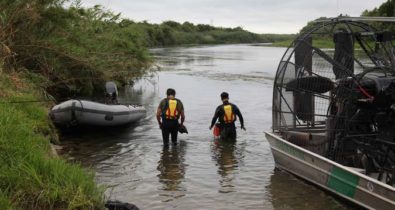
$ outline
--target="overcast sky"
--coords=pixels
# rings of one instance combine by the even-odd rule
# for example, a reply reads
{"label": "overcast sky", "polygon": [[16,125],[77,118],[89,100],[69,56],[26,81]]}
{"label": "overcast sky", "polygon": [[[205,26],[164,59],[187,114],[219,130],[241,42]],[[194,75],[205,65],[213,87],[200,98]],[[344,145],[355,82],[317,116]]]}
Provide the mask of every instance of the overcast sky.
{"label": "overcast sky", "polygon": [[366,9],[371,10],[387,0],[82,0],[82,6],[91,6],[99,4],[115,12],[121,12],[123,17],[137,21],[141,21],[145,20],[151,23],[160,23],[167,20],[173,20],[181,23],[185,21],[196,23],[210,24],[215,26],[230,27],[235,27],[240,26],[247,30],[258,33],[297,33],[307,22],[323,16],[328,17],[338,16],[340,14],[347,14],[351,16],[359,16]]}

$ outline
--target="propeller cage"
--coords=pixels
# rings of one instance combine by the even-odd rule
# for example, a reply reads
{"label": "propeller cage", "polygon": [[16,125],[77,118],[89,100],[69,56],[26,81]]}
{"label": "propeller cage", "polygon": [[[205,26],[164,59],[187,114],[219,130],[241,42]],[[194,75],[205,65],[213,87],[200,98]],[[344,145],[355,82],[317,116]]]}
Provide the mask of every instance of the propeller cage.
{"label": "propeller cage", "polygon": [[[353,20],[334,20],[330,21],[314,23],[303,31],[286,50],[279,64],[274,81],[273,94],[273,108],[272,127],[273,131],[282,135],[286,139],[302,146],[306,146],[312,151],[345,165],[365,168],[367,172],[379,172],[378,178],[385,179],[388,184],[392,184],[395,171],[395,111],[392,117],[395,104],[394,49],[392,44],[393,36],[391,32],[382,32],[368,24]],[[325,42],[329,48],[319,48],[320,42]],[[297,136],[309,136],[306,141]]]}

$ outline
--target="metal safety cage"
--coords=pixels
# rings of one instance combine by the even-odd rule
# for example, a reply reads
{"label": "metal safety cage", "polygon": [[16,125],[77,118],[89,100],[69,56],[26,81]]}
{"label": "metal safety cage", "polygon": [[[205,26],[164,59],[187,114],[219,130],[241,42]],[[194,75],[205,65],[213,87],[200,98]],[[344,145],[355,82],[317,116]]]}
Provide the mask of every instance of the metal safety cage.
{"label": "metal safety cage", "polygon": [[[391,75],[395,65],[392,43],[392,34],[388,32],[382,32],[364,22],[355,21],[359,19],[372,21],[378,19],[343,17],[345,18],[334,18],[323,20],[319,20],[307,28],[304,33],[300,34],[287,49],[280,62],[276,73],[273,90],[273,118],[272,127],[273,131],[292,130],[310,128],[319,128],[325,126],[325,119],[330,115],[329,110],[331,102],[337,101],[330,92],[319,93],[313,89],[319,88],[320,84],[322,78],[327,78],[334,82],[339,79],[348,77],[355,78],[358,73],[369,71],[388,71]],[[331,49],[319,48],[315,44],[321,40],[328,42],[332,42]],[[299,79],[306,76],[321,78],[311,81],[307,84]],[[287,88],[287,84],[298,79],[300,81],[292,88]],[[395,22],[395,18],[386,18],[385,20]],[[341,91],[352,91],[343,88]]]}
{"label": "metal safety cage", "polygon": [[[387,184],[395,183],[395,65],[393,41],[394,36],[391,32],[378,30],[384,24],[377,22],[367,24],[367,22],[381,20],[387,22],[395,22],[394,18],[362,18],[340,17],[318,20],[302,30],[302,32],[287,49],[280,62],[275,77],[273,91],[273,107],[272,128],[274,132],[282,135],[285,139],[297,144],[309,144],[305,139],[311,139],[312,134],[321,134],[320,138],[325,140],[323,146],[319,151],[326,157],[345,165],[365,168],[367,172],[378,172],[378,179],[384,179]],[[328,48],[319,47],[323,42]]]}

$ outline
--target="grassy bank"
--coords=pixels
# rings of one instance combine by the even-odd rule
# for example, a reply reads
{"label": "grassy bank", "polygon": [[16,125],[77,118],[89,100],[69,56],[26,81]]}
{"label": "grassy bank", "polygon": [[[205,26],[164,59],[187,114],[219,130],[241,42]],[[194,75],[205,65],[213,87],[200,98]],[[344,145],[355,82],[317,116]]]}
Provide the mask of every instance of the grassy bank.
{"label": "grassy bank", "polygon": [[293,39],[289,39],[281,41],[273,42],[271,46],[278,47],[289,47],[290,45],[293,41]]}
{"label": "grassy bank", "polygon": [[0,73],[0,178],[0,209],[101,209],[103,206],[103,191],[95,185],[92,172],[82,170],[78,165],[72,165],[57,157],[53,156],[50,151],[50,141],[56,141],[56,136],[48,119],[46,103],[7,103],[13,101],[35,101],[43,99],[39,91],[32,91],[36,88],[25,75],[13,73],[9,74]]}
{"label": "grassy bank", "polygon": [[141,76],[150,65],[151,61],[147,49],[137,31],[121,25],[119,16],[105,10],[100,7],[84,8],[79,7],[77,2],[75,6],[65,7],[62,0],[21,0],[19,1],[0,1],[1,12],[0,17],[0,58],[4,58],[7,70],[20,71],[26,70],[40,76],[42,81],[40,85],[48,93],[60,100],[70,97],[88,96],[96,92],[102,92],[104,82],[108,80],[114,80],[124,83],[131,79]]}
{"label": "grassy bank", "polygon": [[[332,40],[330,39],[316,39],[314,40],[313,41],[313,46],[323,49],[324,48],[334,48],[334,44]],[[294,40],[293,39],[289,39],[287,40],[276,42],[273,43],[272,46],[279,47],[289,47]]]}

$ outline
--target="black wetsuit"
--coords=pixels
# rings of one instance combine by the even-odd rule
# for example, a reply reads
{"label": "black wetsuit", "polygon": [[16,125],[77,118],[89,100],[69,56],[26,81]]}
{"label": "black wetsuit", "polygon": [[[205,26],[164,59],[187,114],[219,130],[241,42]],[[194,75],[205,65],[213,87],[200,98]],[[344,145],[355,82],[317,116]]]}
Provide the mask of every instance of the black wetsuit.
{"label": "black wetsuit", "polygon": [[[236,130],[235,121],[237,120],[236,116],[238,116],[240,121],[241,127],[244,127],[244,122],[243,117],[238,107],[232,103],[226,102],[225,103],[217,107],[213,118],[212,117],[211,127],[213,127],[217,120],[217,118],[220,124],[221,134],[220,133],[221,139],[235,140],[237,135],[236,134]],[[233,122],[227,123],[225,123],[224,118],[225,113],[224,106],[227,105],[231,105],[232,107],[233,114],[235,115]]]}
{"label": "black wetsuit", "polygon": [[[160,108],[161,106],[162,112],[162,133],[163,143],[166,147],[169,143],[169,139],[171,134],[171,140],[173,144],[177,144],[178,131],[179,125],[178,119],[178,115],[176,119],[167,119],[165,115],[165,113],[168,107],[168,99],[163,99],[159,105]],[[177,100],[177,105],[176,110],[177,108],[178,113],[180,113],[184,110],[182,102],[178,99],[174,99]]]}
{"label": "black wetsuit", "polygon": [[171,139],[173,144],[177,144],[178,129],[179,125],[178,120],[163,119],[162,122],[162,133],[163,143],[165,146],[169,144],[169,138],[171,134]]}

